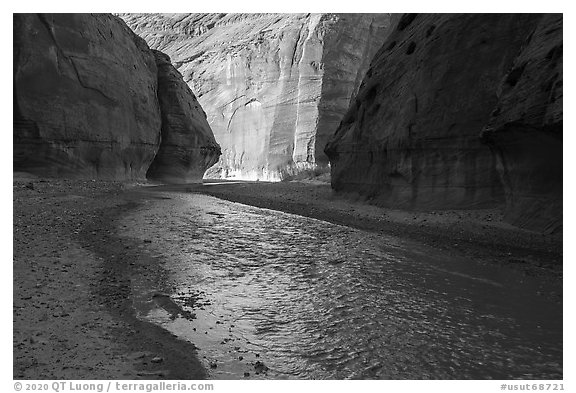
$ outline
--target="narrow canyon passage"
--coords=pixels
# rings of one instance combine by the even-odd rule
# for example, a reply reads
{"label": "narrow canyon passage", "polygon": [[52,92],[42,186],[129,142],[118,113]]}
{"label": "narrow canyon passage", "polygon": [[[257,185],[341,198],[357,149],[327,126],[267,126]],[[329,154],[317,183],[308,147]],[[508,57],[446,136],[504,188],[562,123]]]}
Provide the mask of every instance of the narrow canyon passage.
{"label": "narrow canyon passage", "polygon": [[145,273],[132,275],[134,304],[141,319],[154,322],[196,345],[211,379],[259,378],[338,379],[352,378],[429,379],[551,379],[562,378],[562,305],[540,295],[547,290],[541,281],[506,268],[481,265],[475,261],[458,258],[419,244],[290,214],[238,204],[203,195],[164,192],[161,199],[149,201],[122,219],[119,224],[120,236],[141,245],[141,251],[163,262],[167,273],[164,284],[152,283]]}

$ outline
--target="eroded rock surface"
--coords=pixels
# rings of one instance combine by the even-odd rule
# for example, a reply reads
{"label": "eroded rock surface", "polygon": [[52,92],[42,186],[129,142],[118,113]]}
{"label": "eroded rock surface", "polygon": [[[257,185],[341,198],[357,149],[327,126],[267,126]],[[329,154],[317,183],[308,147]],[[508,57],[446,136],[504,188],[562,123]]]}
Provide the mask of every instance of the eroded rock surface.
{"label": "eroded rock surface", "polygon": [[447,208],[493,206],[504,201],[504,192],[496,166],[496,158],[479,137],[498,101],[499,86],[505,74],[511,69],[527,38],[534,30],[542,15],[518,14],[405,14],[399,20],[396,28],[376,55],[356,98],[326,149],[332,165],[332,187],[339,191],[358,192],[382,205],[413,208]]}
{"label": "eroded rock surface", "polygon": [[154,57],[144,40],[135,35],[122,20],[112,15],[72,14],[14,14],[14,169],[43,175],[112,178],[143,178],[156,153],[160,140],[160,110],[156,96],[157,84],[156,67]]}
{"label": "eroded rock surface", "polygon": [[186,182],[201,179],[208,168],[217,162],[220,155],[220,149],[208,124],[205,113],[192,92],[183,80],[181,74],[175,69],[170,60],[169,56],[159,51],[153,50],[158,70],[158,97],[161,109],[162,123],[161,130],[162,142],[159,150],[147,174],[148,179],[159,180],[166,182]]}
{"label": "eroded rock surface", "polygon": [[503,80],[498,104],[489,123],[483,133],[483,137],[490,145],[498,161],[498,168],[506,194],[506,218],[516,225],[551,232],[560,231],[562,226],[563,155],[563,14],[550,14],[543,16],[534,33],[530,36],[526,45]]}
{"label": "eroded rock surface", "polygon": [[108,14],[14,14],[14,169],[41,175],[111,179],[143,179],[148,174],[155,180],[182,182],[201,179],[205,170],[216,161],[220,153],[203,111],[181,76],[170,63],[169,57],[159,52],[153,53],[144,40],[133,33],[121,18]]}
{"label": "eroded rock surface", "polygon": [[386,14],[199,14],[122,14],[122,18],[155,49],[159,49],[170,56],[206,111],[209,123],[222,150],[222,156],[218,164],[209,171],[212,177],[276,180],[329,162],[323,152],[324,145],[337,126],[359,85],[373,55],[389,33],[390,16]]}

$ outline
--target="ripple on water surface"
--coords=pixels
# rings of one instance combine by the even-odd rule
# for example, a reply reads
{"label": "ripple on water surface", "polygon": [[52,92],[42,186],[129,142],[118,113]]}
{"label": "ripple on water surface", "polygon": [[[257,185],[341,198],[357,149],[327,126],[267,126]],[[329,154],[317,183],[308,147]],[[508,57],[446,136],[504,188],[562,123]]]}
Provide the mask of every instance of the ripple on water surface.
{"label": "ripple on water surface", "polygon": [[140,295],[136,302],[142,318],[158,323],[179,336],[196,344],[212,378],[279,378],[488,379],[534,378],[557,379],[562,377],[562,307],[536,295],[540,283],[515,271],[478,264],[413,243],[304,217],[242,205],[202,195],[171,194],[172,199],[153,202],[127,216],[122,222],[123,236],[140,240],[154,238],[154,242],[145,244],[147,252],[163,259],[173,293],[157,296],[144,277],[134,277],[134,292]]}

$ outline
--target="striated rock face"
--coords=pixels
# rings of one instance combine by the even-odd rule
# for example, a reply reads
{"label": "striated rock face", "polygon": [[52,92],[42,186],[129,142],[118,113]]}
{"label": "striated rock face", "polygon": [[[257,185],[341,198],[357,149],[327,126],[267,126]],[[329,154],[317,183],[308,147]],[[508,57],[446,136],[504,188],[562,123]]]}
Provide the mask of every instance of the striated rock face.
{"label": "striated rock face", "polygon": [[118,18],[111,15],[69,14],[14,14],[14,169],[40,174],[110,178],[143,178],[158,148],[160,140],[160,110],[156,96],[157,80],[155,60],[145,41],[138,37]]}
{"label": "striated rock face", "polygon": [[405,14],[400,18],[394,31],[376,55],[357,96],[325,150],[330,158],[333,189],[340,191],[359,192],[378,203],[390,206],[414,208],[462,208],[492,206],[504,200],[504,192],[496,166],[497,159],[479,137],[498,101],[498,88],[505,74],[510,70],[524,43],[542,15],[434,14]]}
{"label": "striated rock face", "polygon": [[168,55],[158,51],[153,50],[158,70],[158,97],[160,105],[162,121],[161,133],[162,141],[160,148],[147,174],[147,178],[167,182],[186,182],[202,178],[206,170],[217,162],[220,155],[220,149],[207,122],[205,113],[192,92],[183,80],[181,75],[173,66]]}
{"label": "striated rock face", "polygon": [[218,164],[209,171],[211,177],[276,180],[329,162],[323,152],[324,145],[337,126],[357,89],[373,55],[384,41],[389,31],[390,16],[378,14],[169,14],[123,14],[122,18],[155,49],[161,50],[170,56],[206,111],[209,123],[222,150],[222,156]]}
{"label": "striated rock face", "polygon": [[560,231],[562,227],[563,155],[563,14],[550,14],[542,17],[538,26],[515,61],[513,67],[503,79],[498,104],[489,123],[483,133],[483,139],[489,144],[497,159],[497,166],[506,194],[506,217],[513,223],[520,226],[552,232]]}

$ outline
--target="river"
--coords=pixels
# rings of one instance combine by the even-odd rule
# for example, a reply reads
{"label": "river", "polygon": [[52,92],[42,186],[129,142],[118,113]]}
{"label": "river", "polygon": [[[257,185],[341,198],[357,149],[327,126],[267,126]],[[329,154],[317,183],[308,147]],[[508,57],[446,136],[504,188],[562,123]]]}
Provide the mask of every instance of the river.
{"label": "river", "polygon": [[195,344],[211,378],[216,379],[522,379],[562,379],[562,305],[539,295],[542,283],[515,270],[482,264],[416,243],[291,214],[248,206],[198,194],[163,193],[160,199],[152,201],[123,218],[120,224],[121,236],[139,241],[146,252],[162,261],[166,274],[163,292],[138,273],[132,279],[135,306],[141,318],[159,324],[178,336]]}

